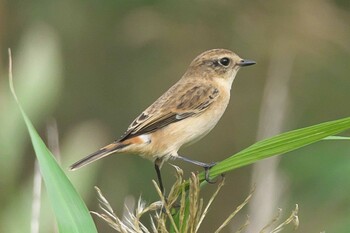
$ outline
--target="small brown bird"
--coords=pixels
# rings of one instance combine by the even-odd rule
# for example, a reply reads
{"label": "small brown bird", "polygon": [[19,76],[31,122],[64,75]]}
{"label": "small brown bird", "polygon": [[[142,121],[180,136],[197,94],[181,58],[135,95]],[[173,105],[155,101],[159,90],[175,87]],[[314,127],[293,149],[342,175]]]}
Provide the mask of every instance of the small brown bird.
{"label": "small brown bird", "polygon": [[254,61],[243,59],[231,51],[223,49],[212,49],[201,54],[193,60],[182,78],[136,118],[131,124],[125,133],[117,140],[71,165],[70,169],[74,170],[79,168],[113,153],[121,153],[136,154],[149,159],[154,162],[161,191],[165,191],[164,190],[161,178],[160,169],[164,161],[170,158],[178,158],[205,168],[206,174],[206,180],[210,183],[209,174],[209,170],[215,163],[208,164],[192,160],[178,155],[178,150],[183,146],[188,145],[197,141],[204,137],[217,123],[223,114],[229,102],[231,85],[238,71],[241,67],[255,64]]}

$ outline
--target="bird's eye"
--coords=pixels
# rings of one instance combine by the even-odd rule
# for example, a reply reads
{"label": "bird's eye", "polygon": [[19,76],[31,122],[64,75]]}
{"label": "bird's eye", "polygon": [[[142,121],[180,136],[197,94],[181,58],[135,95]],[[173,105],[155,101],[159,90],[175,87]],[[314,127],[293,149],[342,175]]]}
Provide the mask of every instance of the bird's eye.
{"label": "bird's eye", "polygon": [[222,58],[219,60],[219,62],[220,64],[226,67],[230,64],[230,59],[226,57]]}

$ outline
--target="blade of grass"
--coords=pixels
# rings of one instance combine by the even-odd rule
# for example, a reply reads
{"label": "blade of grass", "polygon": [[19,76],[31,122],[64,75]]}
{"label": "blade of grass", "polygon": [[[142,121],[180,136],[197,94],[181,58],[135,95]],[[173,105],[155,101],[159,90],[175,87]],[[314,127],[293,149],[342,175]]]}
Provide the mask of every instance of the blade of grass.
{"label": "blade of grass", "polygon": [[350,137],[338,136],[329,136],[325,138],[323,139],[325,140],[350,140]]}
{"label": "blade of grass", "polygon": [[[326,122],[312,126],[287,132],[264,140],[260,141],[241,151],[219,163],[210,170],[211,177],[215,177],[221,174],[235,169],[240,167],[245,166],[266,158],[276,155],[286,153],[316,142],[330,136],[335,135],[350,128],[350,117],[342,119]],[[204,174],[203,171],[200,175],[200,179],[204,180]]]}
{"label": "blade of grass", "polygon": [[10,88],[13,96],[16,101],[27,128],[38,160],[41,173],[48,193],[49,199],[55,214],[59,230],[60,233],[97,233],[97,231],[91,216],[86,206],[81,198],[54,158],[52,154],[48,149],[43,141],[40,137],[21,106],[14,89],[12,71],[12,62],[11,51],[9,48],[9,78]]}

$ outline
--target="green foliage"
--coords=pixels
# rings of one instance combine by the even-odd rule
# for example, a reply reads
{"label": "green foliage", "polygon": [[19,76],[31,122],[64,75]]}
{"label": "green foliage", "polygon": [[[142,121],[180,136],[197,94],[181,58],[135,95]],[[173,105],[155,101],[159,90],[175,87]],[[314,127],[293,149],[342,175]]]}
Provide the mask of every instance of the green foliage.
{"label": "green foliage", "polygon": [[[60,232],[97,232],[94,224],[87,208],[82,200],[60,167],[55,160],[52,154],[47,148],[30,121],[20,104],[16,96],[13,86],[11,68],[10,70],[10,85],[12,93],[17,102],[19,108],[28,129],[39,163],[41,172],[47,188],[48,194],[56,216],[58,225]],[[324,139],[340,140],[349,138],[332,136],[350,128],[350,118],[343,118],[343,119],[327,122],[312,126],[288,132],[276,136],[256,143],[236,154],[224,160],[211,169],[210,173],[213,178],[218,175],[272,156],[285,153]],[[174,229],[187,229],[198,230],[198,225],[189,226],[188,223],[192,218],[192,222],[201,223],[206,213],[206,208],[202,217],[194,215],[193,209],[202,209],[202,202],[198,207],[199,193],[199,189],[194,192],[192,187],[199,187],[199,182],[198,185],[190,185],[189,195],[187,201],[183,200],[185,196],[181,195],[182,208],[180,208],[174,218],[170,218]],[[172,202],[166,208],[166,215],[163,215],[160,226],[165,227],[166,217],[172,216],[170,212],[170,208],[180,194],[186,192],[184,191],[181,178],[176,190],[170,192],[176,196],[171,198]],[[122,225],[113,228],[118,229],[123,228],[122,221],[117,222]],[[200,179],[203,180],[205,174],[200,174]],[[197,201],[192,201],[194,197]],[[139,222],[139,216],[136,221]],[[108,220],[111,225],[111,219]],[[165,202],[164,198],[161,199]]]}
{"label": "green foliage", "polygon": [[67,177],[54,158],[54,157],[38,134],[19,102],[14,89],[12,79],[12,69],[11,56],[10,59],[10,87],[13,95],[17,103],[26,125],[38,160],[42,176],[44,180],[48,195],[56,217],[59,230],[60,233],[92,233],[97,232],[96,228],[85,204]]}
{"label": "green foliage", "polygon": [[[60,167],[55,160],[52,154],[47,148],[30,121],[20,104],[16,96],[13,86],[11,68],[10,71],[10,85],[12,93],[17,102],[19,108],[28,129],[46,186],[50,200],[54,210],[60,232],[97,232],[94,224],[87,208],[82,200]],[[213,178],[218,175],[272,156],[282,154],[321,140],[326,139],[340,140],[349,138],[332,136],[350,128],[350,117],[338,120],[332,121],[284,133],[276,136],[256,143],[221,162],[211,169],[210,173]],[[198,202],[199,198],[199,185],[190,185],[189,195],[187,201],[183,200],[185,196],[181,195],[181,200],[182,206],[173,219],[169,209],[181,193],[186,192],[184,191],[181,178],[176,191],[172,190],[170,194],[175,194],[170,205],[166,205],[166,214],[159,216],[163,216],[160,226],[165,228],[166,216],[170,217],[172,223],[173,229],[185,229],[184,233],[191,229],[191,232],[198,229],[199,225],[191,224],[189,226],[188,222],[200,224],[206,213],[207,209],[202,213],[202,201]],[[202,217],[195,215],[193,209],[199,209]],[[119,225],[114,229],[123,229],[122,221],[118,221]],[[200,174],[200,179],[203,180],[205,174]],[[195,192],[193,191],[193,187],[198,187]],[[98,215],[102,218],[106,216]],[[112,220],[109,219],[110,226]],[[164,197],[161,201],[165,202]],[[139,216],[136,221],[139,222]],[[179,233],[179,230],[174,231]]]}
{"label": "green foliage", "polygon": [[[231,171],[237,168],[251,164],[263,159],[276,155],[278,155],[289,152],[321,140],[344,131],[350,128],[350,117],[332,121],[326,122],[316,125],[300,129],[287,132],[264,140],[258,142],[232,156],[219,163],[210,170],[211,177],[214,177],[226,172]],[[331,137],[330,139],[347,139],[344,137]],[[202,173],[200,177],[204,180],[204,174]]]}

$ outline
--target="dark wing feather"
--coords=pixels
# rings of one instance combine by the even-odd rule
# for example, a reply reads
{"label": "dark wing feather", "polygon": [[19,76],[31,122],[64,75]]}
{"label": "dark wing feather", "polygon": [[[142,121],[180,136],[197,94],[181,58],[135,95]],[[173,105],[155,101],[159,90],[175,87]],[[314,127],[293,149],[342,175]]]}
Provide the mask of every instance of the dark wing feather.
{"label": "dark wing feather", "polygon": [[152,105],[143,112],[140,116],[136,118],[125,133],[118,141],[122,141],[132,137],[153,132],[168,125],[185,119],[192,116],[195,116],[201,113],[211,105],[215,101],[219,94],[219,90],[210,85],[199,85],[193,84],[191,89],[186,85],[177,84],[162,96]]}

